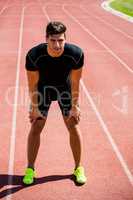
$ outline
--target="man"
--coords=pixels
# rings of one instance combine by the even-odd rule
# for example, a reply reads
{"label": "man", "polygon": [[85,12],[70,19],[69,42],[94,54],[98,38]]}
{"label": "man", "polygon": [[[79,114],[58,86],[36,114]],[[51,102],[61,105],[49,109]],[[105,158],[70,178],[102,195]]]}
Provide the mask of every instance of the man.
{"label": "man", "polygon": [[79,95],[79,84],[82,72],[82,68],[84,60],[84,55],[82,50],[77,46],[72,44],[66,43],[66,26],[60,22],[55,21],[48,24],[46,28],[46,43],[41,44],[32,48],[28,53],[26,57],[26,66],[28,82],[29,91],[31,103],[31,107],[29,115],[30,120],[31,124],[31,128],[28,139],[27,155],[28,159],[28,164],[23,181],[26,185],[33,184],[35,175],[35,170],[34,166],[38,151],[40,143],[40,134],[45,124],[47,117],[49,108],[52,101],[58,101],[59,106],[61,110],[65,124],[70,134],[70,144],[74,158],[75,164],[74,174],[76,179],[77,183],[83,184],[87,181],[84,173],[84,169],[81,165],[81,161],[82,149],[83,149],[81,132],[80,132],[78,124],[80,120]]}

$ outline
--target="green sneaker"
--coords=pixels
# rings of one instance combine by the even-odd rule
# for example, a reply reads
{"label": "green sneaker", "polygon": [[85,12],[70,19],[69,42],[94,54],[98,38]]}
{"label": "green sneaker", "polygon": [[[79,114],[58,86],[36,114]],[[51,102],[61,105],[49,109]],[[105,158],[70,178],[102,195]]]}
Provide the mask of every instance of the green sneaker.
{"label": "green sneaker", "polygon": [[23,183],[27,185],[29,185],[33,183],[34,182],[35,172],[32,168],[27,168],[25,172],[25,174],[23,179]]}
{"label": "green sneaker", "polygon": [[81,166],[80,166],[75,169],[73,174],[74,174],[76,179],[76,183],[81,184],[85,184],[87,180],[87,179],[84,172],[84,168]]}

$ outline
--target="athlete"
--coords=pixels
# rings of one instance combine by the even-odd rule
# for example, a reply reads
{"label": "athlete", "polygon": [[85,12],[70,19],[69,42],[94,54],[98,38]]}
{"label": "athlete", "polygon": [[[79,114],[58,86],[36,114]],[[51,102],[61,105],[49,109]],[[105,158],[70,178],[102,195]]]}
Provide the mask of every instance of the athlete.
{"label": "athlete", "polygon": [[25,65],[27,73],[29,93],[31,103],[30,108],[29,116],[31,124],[31,128],[28,136],[27,155],[28,162],[23,179],[23,183],[27,185],[34,183],[35,173],[35,163],[39,148],[40,144],[40,135],[47,119],[48,111],[52,101],[57,101],[61,110],[65,124],[67,128],[70,135],[70,144],[72,151],[75,163],[75,167],[73,173],[75,177],[75,181],[80,184],[84,184],[87,179],[85,175],[84,169],[81,163],[82,159],[83,144],[82,143],[82,136],[79,127],[80,116],[79,97],[79,85],[81,77],[83,64],[84,64],[84,54],[81,48],[75,45],[66,42],[66,26],[62,22],[54,21],[49,23],[46,28],[46,42],[38,45],[29,50],[26,56],[26,63]]}

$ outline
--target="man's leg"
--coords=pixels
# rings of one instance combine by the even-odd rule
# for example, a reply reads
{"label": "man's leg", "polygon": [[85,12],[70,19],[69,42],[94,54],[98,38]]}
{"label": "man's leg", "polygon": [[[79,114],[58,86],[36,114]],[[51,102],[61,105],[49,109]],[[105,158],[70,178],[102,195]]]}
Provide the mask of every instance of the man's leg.
{"label": "man's leg", "polygon": [[34,169],[34,163],[35,163],[38,152],[40,145],[40,135],[46,122],[46,121],[48,114],[49,109],[51,104],[51,100],[50,100],[48,92],[46,92],[46,88],[48,91],[48,87],[44,88],[44,86],[40,85],[38,87],[38,111],[46,118],[42,119],[38,119],[34,122],[31,125],[31,127],[28,138],[27,151],[28,164],[28,168],[30,168]]}
{"label": "man's leg", "polygon": [[64,116],[63,117],[64,121],[67,128],[69,132],[70,136],[70,144],[72,151],[75,163],[75,170],[79,165],[80,167],[82,159],[83,147],[83,142],[81,132],[79,128],[79,125],[75,125],[74,121],[70,120],[68,122],[68,117]]}
{"label": "man's leg", "polygon": [[40,144],[40,135],[44,126],[46,121],[45,119],[41,120],[39,120],[41,119],[37,120],[31,125],[31,129],[29,133],[28,139],[27,150],[28,168],[30,168],[34,169],[34,165],[38,152]]}
{"label": "man's leg", "polygon": [[75,162],[75,168],[73,173],[75,177],[75,180],[77,184],[85,184],[87,180],[86,175],[85,177],[84,169],[81,165],[82,160],[83,148],[82,136],[78,125],[76,124],[75,124],[74,120],[69,120],[68,122],[68,117],[63,116],[64,120],[65,123],[68,130],[70,134],[70,144],[73,154],[73,155]]}
{"label": "man's leg", "polygon": [[23,178],[23,183],[27,185],[33,184],[35,175],[34,166],[38,152],[40,144],[40,135],[42,130],[44,126],[46,121],[45,119],[41,120],[39,120],[41,119],[37,120],[31,125],[31,129],[29,133],[28,140],[27,149],[27,153],[28,165],[25,171],[25,174]]}
{"label": "man's leg", "polygon": [[66,88],[66,90],[64,89],[61,94],[58,100],[58,103],[60,107],[63,117],[65,124],[69,132],[70,138],[70,144],[74,159],[75,163],[75,168],[73,172],[73,175],[74,173],[76,180],[75,178],[76,183],[80,184],[84,184],[85,183],[87,179],[84,172],[84,168],[81,165],[82,161],[83,149],[83,142],[82,137],[79,126],[76,121],[76,124],[74,118],[70,118],[70,116],[69,114],[72,106],[70,105],[72,104],[71,93],[70,88]]}
{"label": "man's leg", "polygon": [[[27,149],[27,157],[28,163],[23,180],[23,183],[27,185],[29,185],[33,183],[34,181],[35,173],[34,166],[37,156],[40,145],[40,135],[46,122],[47,117],[49,108],[51,103],[50,100],[45,93],[43,95],[43,91],[39,91],[41,96],[39,96],[38,101],[38,108],[41,113],[45,118],[42,119],[40,118],[36,120],[31,124],[31,128],[28,136]],[[44,99],[39,99],[39,98],[43,98]]]}
{"label": "man's leg", "polygon": [[70,144],[72,151],[75,163],[75,168],[77,168],[81,163],[81,159],[83,148],[82,136],[78,125],[77,125],[73,119],[71,121],[69,118],[69,113],[71,109],[72,100],[71,89],[69,85],[67,85],[63,87],[65,88],[61,88],[60,91],[60,95],[58,99],[58,103],[62,113],[65,124],[69,132],[70,136]]}

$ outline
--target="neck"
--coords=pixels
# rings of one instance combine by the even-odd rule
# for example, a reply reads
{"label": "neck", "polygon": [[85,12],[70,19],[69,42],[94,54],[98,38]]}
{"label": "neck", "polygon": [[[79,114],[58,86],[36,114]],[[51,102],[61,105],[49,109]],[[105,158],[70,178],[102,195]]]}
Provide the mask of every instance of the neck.
{"label": "neck", "polygon": [[47,46],[47,50],[48,54],[52,57],[57,57],[61,56],[64,50],[60,51],[61,52],[56,52],[49,48],[49,46]]}

